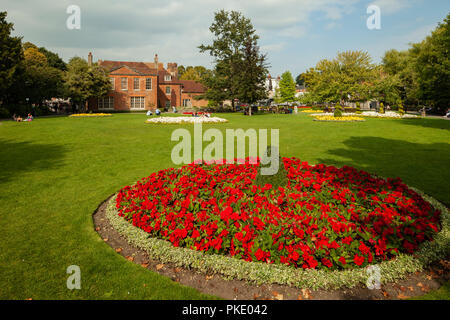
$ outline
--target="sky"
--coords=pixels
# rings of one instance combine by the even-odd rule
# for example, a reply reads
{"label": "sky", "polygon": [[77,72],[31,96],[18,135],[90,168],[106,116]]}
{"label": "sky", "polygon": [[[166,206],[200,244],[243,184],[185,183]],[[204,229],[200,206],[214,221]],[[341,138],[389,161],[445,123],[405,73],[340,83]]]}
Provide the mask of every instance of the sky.
{"label": "sky", "polygon": [[[180,65],[201,65],[212,67],[213,59],[206,53],[200,53],[197,46],[210,43],[213,37],[209,30],[214,17],[214,13],[222,9],[239,11],[251,20],[260,38],[261,52],[266,53],[272,77],[289,70],[295,76],[313,66],[322,59],[335,57],[339,51],[354,50],[364,50],[369,52],[375,63],[379,63],[385,51],[392,49],[403,50],[408,48],[410,43],[422,41],[450,12],[450,1],[446,0],[246,0],[93,0],[2,0],[0,11],[8,11],[7,21],[14,23],[14,35],[23,36],[23,42],[28,41],[57,53],[66,61],[75,56],[87,57],[89,52],[93,52],[94,60],[151,61],[157,52],[160,62],[176,62]],[[67,9],[71,4],[80,7],[80,29],[68,29],[66,23],[69,17]],[[369,29],[366,22],[374,12],[367,13],[368,5],[376,5],[380,10],[380,29]]]}

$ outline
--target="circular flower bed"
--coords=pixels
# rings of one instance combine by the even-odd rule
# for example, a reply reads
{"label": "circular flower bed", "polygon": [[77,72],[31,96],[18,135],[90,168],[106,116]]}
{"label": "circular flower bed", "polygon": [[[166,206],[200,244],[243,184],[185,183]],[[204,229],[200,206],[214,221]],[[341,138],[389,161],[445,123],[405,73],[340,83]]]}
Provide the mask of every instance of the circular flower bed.
{"label": "circular flower bed", "polygon": [[213,117],[160,117],[156,117],[158,118],[154,118],[146,120],[146,123],[153,124],[175,124],[196,123],[225,123],[229,121],[223,118]]}
{"label": "circular flower bed", "polygon": [[392,259],[398,255],[414,253],[421,243],[432,239],[440,228],[440,212],[415,191],[409,188],[398,179],[383,179],[350,167],[337,168],[320,164],[313,166],[294,158],[283,158],[288,180],[287,186],[275,189],[269,184],[260,187],[254,183],[260,164],[194,164],[175,169],[162,170],[120,190],[115,199],[116,213],[153,237],[167,240],[174,246],[223,255],[245,260],[285,265],[296,268],[311,269],[349,269]]}
{"label": "circular flower bed", "polygon": [[77,114],[73,114],[68,117],[101,117],[112,116],[112,114],[102,113],[81,113]]}
{"label": "circular flower bed", "polygon": [[340,117],[335,117],[332,115],[316,115],[318,116],[314,116],[314,121],[336,122],[358,122],[365,121],[365,119],[361,117],[354,116],[344,115]]}

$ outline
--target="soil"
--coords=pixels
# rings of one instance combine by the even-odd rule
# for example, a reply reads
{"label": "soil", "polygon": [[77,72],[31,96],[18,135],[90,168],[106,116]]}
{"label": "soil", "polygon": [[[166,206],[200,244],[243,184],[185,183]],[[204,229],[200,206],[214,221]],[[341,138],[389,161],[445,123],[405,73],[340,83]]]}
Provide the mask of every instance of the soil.
{"label": "soil", "polygon": [[119,254],[126,259],[169,278],[176,282],[196,289],[203,293],[229,300],[339,300],[398,300],[423,295],[432,290],[436,290],[443,284],[449,280],[450,261],[448,257],[434,264],[424,271],[412,274],[394,283],[382,284],[380,289],[370,289],[362,285],[352,288],[347,288],[335,290],[317,290],[301,289],[287,285],[269,284],[259,285],[241,280],[227,280],[216,274],[204,274],[192,269],[186,269],[150,258],[145,251],[129,244],[127,240],[112,227],[105,215],[108,200],[102,203],[93,215],[94,226],[100,237]]}

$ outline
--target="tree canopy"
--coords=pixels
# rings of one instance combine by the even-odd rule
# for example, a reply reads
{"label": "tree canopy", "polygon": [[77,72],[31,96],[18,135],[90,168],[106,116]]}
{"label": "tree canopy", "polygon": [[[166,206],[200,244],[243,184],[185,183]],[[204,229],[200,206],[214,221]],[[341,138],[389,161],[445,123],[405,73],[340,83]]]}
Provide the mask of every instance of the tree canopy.
{"label": "tree canopy", "polygon": [[86,60],[79,57],[74,57],[69,62],[67,66],[67,71],[65,75],[65,86],[68,93],[71,98],[78,103],[85,104],[88,99],[91,98],[105,96],[112,86],[106,71],[96,64],[89,66]]}
{"label": "tree canopy", "polygon": [[13,83],[15,76],[17,76],[18,71],[24,58],[20,37],[15,37],[11,36],[11,33],[14,29],[13,24],[6,21],[7,13],[5,12],[0,12],[0,101],[4,101],[8,90]]}
{"label": "tree canopy", "polygon": [[264,97],[265,91],[261,90],[264,86],[265,77],[267,73],[266,55],[259,53],[258,41],[259,37],[256,32],[250,20],[237,11],[229,11],[222,10],[215,13],[214,21],[209,29],[214,37],[212,44],[198,46],[201,52],[207,52],[214,58],[215,66],[212,72],[203,79],[203,82],[207,88],[206,98],[220,103],[226,100],[231,100],[234,108],[234,102],[236,98],[242,102],[251,103]]}
{"label": "tree canopy", "polygon": [[280,102],[292,102],[296,100],[295,96],[296,90],[295,84],[294,80],[290,71],[285,71],[281,76],[281,78],[279,84],[279,88]]}

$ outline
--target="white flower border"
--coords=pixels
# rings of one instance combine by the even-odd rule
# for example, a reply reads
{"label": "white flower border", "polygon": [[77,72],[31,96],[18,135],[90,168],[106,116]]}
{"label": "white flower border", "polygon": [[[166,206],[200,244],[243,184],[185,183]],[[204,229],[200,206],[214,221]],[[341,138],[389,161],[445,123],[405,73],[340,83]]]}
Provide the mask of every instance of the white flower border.
{"label": "white flower border", "polygon": [[146,120],[146,123],[151,124],[177,124],[198,123],[225,123],[229,121],[227,120],[222,118],[216,117],[202,117],[204,116],[195,117],[191,116],[193,117],[161,117],[153,118]]}

